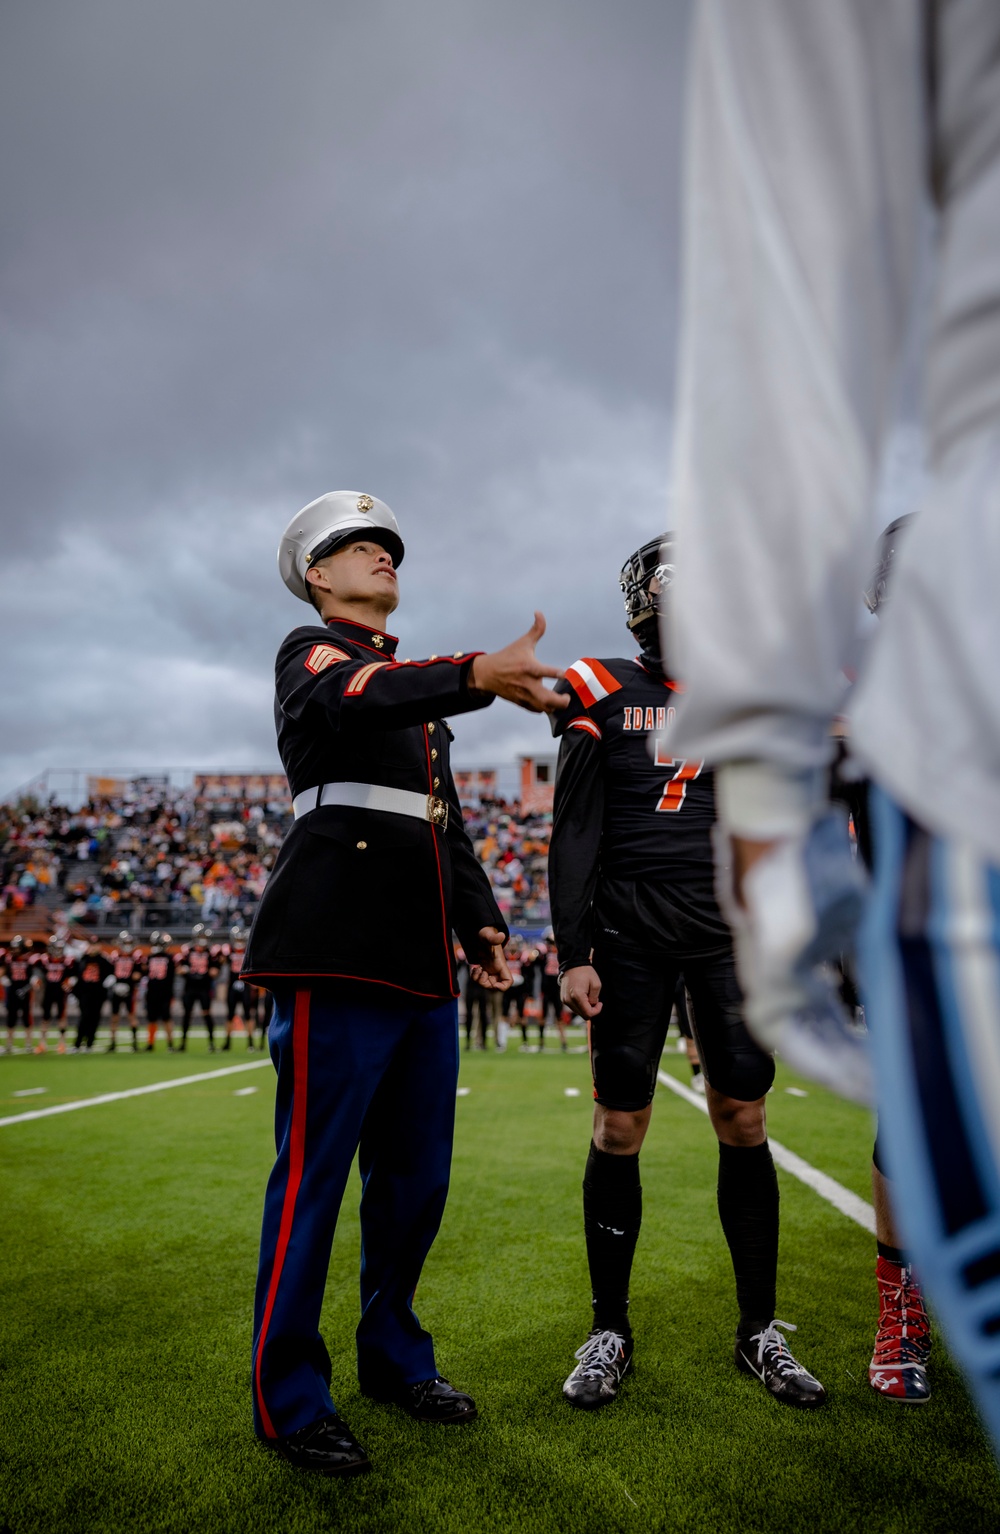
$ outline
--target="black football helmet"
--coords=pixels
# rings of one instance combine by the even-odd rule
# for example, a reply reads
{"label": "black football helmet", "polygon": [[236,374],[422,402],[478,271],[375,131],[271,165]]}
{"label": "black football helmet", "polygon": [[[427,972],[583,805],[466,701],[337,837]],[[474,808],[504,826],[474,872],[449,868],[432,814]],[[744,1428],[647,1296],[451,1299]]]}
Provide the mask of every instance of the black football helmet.
{"label": "black football helmet", "polygon": [[864,591],[864,600],[869,610],[873,615],[877,615],[886,598],[889,579],[893,562],[897,552],[901,534],[913,517],[913,513],[906,513],[892,521],[884,530],[879,540],[877,564],[869,586]]}
{"label": "black football helmet", "polygon": [[642,546],[627,560],[620,572],[619,581],[625,604],[627,626],[636,638],[644,654],[658,661],[662,658],[660,619],[664,612],[666,594],[673,582],[675,574],[673,559],[675,548],[675,535],[669,531],[660,538],[653,539]]}

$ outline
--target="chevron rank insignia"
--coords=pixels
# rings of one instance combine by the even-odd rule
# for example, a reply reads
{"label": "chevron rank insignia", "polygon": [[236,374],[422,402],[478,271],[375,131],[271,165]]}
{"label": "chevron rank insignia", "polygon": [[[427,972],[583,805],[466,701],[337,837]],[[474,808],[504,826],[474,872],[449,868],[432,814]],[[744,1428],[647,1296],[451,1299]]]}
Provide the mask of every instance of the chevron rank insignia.
{"label": "chevron rank insignia", "polygon": [[321,643],[313,646],[304,663],[307,670],[315,674],[319,673],[336,662],[349,659],[347,653],[331,645]]}

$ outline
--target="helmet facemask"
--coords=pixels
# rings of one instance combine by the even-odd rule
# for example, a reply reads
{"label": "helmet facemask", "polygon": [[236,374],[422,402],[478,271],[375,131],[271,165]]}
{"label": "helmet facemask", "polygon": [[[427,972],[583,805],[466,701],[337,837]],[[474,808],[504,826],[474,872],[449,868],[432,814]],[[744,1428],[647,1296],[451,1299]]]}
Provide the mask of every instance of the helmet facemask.
{"label": "helmet facemask", "polygon": [[642,655],[663,667],[662,625],[667,611],[667,596],[675,576],[675,568],[672,559],[674,548],[673,534],[668,533],[661,539],[650,540],[628,559],[620,572],[619,581],[624,600],[627,625],[639,644]]}

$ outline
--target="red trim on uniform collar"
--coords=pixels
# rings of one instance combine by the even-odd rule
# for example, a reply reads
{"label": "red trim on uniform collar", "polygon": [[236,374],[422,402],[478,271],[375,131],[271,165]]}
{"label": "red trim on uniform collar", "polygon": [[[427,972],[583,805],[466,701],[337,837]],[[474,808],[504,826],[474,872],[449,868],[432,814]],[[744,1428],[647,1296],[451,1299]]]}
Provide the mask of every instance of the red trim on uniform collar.
{"label": "red trim on uniform collar", "polygon": [[670,690],[682,694],[685,690],[685,685],[681,683],[674,681],[664,675],[659,675],[645,664],[640,656],[636,656],[635,661],[650,677],[661,682]]}
{"label": "red trim on uniform collar", "polygon": [[[350,642],[362,645],[375,653],[388,657],[394,657],[399,641],[397,637],[380,630],[337,616],[325,620],[326,628],[350,628],[361,631],[368,636],[363,640],[352,635],[344,635]],[[381,639],[381,644],[377,643]]]}

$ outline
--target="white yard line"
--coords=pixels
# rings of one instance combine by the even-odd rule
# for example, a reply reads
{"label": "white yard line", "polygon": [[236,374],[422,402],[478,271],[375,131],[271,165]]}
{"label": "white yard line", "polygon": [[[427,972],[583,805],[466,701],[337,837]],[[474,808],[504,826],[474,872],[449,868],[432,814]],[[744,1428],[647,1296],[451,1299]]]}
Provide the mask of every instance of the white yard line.
{"label": "white yard line", "polygon": [[[811,1188],[840,1212],[870,1233],[875,1234],[875,1215],[871,1205],[769,1136],[768,1140],[774,1161],[786,1171]],[[709,1109],[705,1100],[664,1071],[658,1070],[657,1081],[707,1115]]]}
{"label": "white yard line", "polygon": [[239,1073],[271,1066],[272,1061],[268,1058],[202,1073],[189,1075],[117,1092],[104,1094],[0,1118],[0,1127],[37,1120],[86,1108],[158,1092],[189,1084],[227,1077]]}

